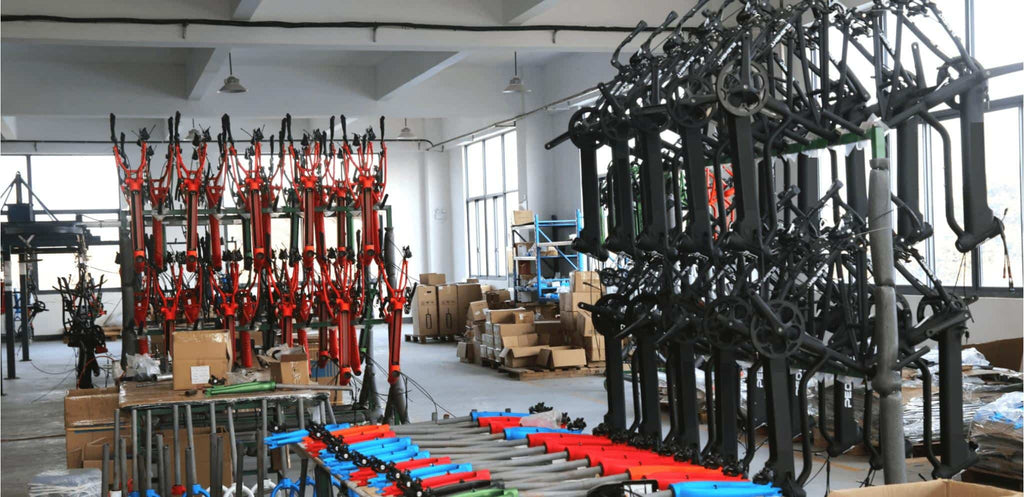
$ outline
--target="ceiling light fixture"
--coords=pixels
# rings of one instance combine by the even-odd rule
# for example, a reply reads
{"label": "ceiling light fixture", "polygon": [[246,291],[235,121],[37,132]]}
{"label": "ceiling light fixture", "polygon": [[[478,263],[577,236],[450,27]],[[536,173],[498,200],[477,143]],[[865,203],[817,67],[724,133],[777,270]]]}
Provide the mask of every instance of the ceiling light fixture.
{"label": "ceiling light fixture", "polygon": [[404,121],[404,127],[400,131],[397,137],[398,139],[409,140],[416,139],[416,136],[408,126],[408,120],[407,117]]}
{"label": "ceiling light fixture", "polygon": [[218,91],[218,93],[243,93],[247,92],[246,87],[242,86],[239,79],[233,75],[233,67],[231,54],[229,51],[229,76],[225,78],[223,86]]}
{"label": "ceiling light fixture", "polygon": [[526,93],[531,92],[526,87],[522,80],[518,75],[518,69],[517,52],[514,52],[514,76],[510,80],[509,84],[502,92],[507,94],[514,93]]}

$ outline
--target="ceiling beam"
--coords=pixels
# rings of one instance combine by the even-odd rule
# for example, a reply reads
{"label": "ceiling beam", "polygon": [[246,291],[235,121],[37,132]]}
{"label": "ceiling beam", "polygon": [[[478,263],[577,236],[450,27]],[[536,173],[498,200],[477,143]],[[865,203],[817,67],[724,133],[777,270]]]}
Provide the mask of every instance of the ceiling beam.
{"label": "ceiling beam", "polygon": [[[214,48],[202,47],[191,49],[185,71],[185,98],[192,100],[200,100],[209,93],[219,79],[217,76],[228,58],[230,47],[219,46]],[[232,0],[230,14],[232,19],[245,21],[250,20],[263,0]]]}
{"label": "ceiling beam", "polygon": [[521,25],[548,10],[557,4],[560,0],[506,0],[502,2],[504,21],[507,24]]}
{"label": "ceiling beam", "polygon": [[468,53],[464,51],[457,52],[433,52],[399,53],[386,57],[375,66],[376,80],[376,99],[386,101],[402,91],[415,86],[465,58]]}
{"label": "ceiling beam", "polygon": [[262,2],[262,0],[233,0],[231,7],[231,18],[235,20],[251,20],[257,9]]}
{"label": "ceiling beam", "polygon": [[189,100],[200,100],[209,93],[218,81],[218,75],[227,60],[229,52],[229,48],[192,48],[185,66],[185,97]]}

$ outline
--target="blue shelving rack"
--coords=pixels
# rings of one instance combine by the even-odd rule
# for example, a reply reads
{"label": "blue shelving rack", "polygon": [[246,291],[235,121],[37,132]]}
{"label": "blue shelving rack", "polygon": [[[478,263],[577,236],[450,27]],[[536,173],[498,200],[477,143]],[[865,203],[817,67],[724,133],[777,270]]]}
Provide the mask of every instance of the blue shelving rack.
{"label": "blue shelving rack", "polygon": [[[512,225],[512,242],[532,242],[535,254],[527,256],[518,256],[513,248],[513,278],[512,285],[516,291],[516,302],[520,301],[519,292],[526,291],[535,292],[538,302],[558,301],[558,287],[569,284],[569,278],[544,277],[543,260],[566,260],[574,271],[582,270],[584,258],[582,254],[571,249],[572,238],[568,232],[577,237],[582,227],[582,216],[580,210],[575,210],[575,219],[562,219],[542,220],[535,214],[532,223]],[[536,277],[534,282],[527,284],[521,281],[519,266],[520,262],[532,262]],[[544,256],[545,249],[553,247],[557,253]]]}

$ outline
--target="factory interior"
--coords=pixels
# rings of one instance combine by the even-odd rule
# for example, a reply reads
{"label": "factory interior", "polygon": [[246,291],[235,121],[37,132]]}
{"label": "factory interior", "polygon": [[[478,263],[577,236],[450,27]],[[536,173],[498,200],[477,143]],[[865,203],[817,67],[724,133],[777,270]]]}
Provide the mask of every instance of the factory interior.
{"label": "factory interior", "polygon": [[0,339],[0,494],[35,497],[946,497],[1024,497],[1024,38],[1021,0],[274,0],[4,0],[0,5]]}

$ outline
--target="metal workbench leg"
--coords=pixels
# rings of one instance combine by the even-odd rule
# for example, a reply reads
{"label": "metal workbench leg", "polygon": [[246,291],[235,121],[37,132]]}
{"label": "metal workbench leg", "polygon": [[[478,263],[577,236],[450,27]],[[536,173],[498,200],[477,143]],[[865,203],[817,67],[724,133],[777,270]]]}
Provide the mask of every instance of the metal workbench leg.
{"label": "metal workbench leg", "polygon": [[333,486],[331,480],[331,474],[319,464],[314,469],[315,494],[318,497],[333,497],[334,495]]}

